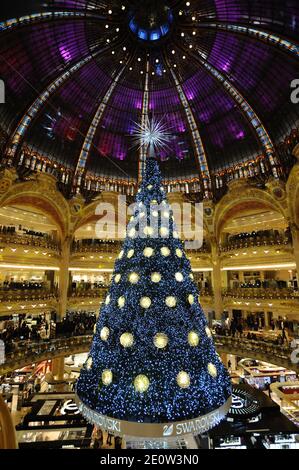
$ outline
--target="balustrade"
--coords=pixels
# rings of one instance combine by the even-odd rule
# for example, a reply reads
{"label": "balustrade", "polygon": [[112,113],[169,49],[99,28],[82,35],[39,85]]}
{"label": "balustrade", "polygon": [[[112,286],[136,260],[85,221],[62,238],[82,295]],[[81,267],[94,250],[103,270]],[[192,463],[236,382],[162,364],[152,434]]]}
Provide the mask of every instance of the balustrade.
{"label": "balustrade", "polygon": [[235,298],[250,299],[267,299],[295,300],[299,300],[299,292],[289,288],[276,289],[272,288],[236,288],[232,289],[223,289],[223,297]]}

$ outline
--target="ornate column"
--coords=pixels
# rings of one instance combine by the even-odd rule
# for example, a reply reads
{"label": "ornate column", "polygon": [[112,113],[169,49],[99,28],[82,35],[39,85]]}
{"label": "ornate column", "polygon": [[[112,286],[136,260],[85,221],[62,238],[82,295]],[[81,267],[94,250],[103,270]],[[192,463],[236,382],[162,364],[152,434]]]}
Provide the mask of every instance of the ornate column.
{"label": "ornate column", "polygon": [[60,263],[59,280],[59,288],[58,311],[58,316],[57,320],[61,321],[66,314],[68,297],[69,279],[70,254],[71,248],[71,237],[67,236],[62,242],[61,259]]}
{"label": "ornate column", "polygon": [[296,265],[297,275],[297,280],[299,283],[299,229],[295,223],[290,223],[290,227],[292,235],[293,248],[293,252]]}
{"label": "ornate column", "polygon": [[17,449],[18,447],[15,430],[11,414],[8,408],[1,395],[0,396],[0,449]]}
{"label": "ornate column", "polygon": [[216,319],[220,319],[223,312],[222,284],[222,275],[220,258],[220,254],[218,244],[216,238],[211,239],[212,257],[212,269],[213,267],[212,276],[212,285],[214,293],[214,306]]}
{"label": "ornate column", "polygon": [[64,357],[60,357],[52,360],[52,373],[54,377],[54,379],[60,381],[64,380],[64,365],[65,367]]}

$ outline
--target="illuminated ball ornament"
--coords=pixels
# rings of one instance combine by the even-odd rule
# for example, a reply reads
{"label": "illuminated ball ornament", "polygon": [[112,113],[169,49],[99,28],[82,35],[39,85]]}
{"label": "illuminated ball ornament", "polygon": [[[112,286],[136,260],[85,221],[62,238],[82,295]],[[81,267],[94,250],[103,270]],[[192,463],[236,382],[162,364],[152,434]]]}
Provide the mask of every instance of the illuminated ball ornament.
{"label": "illuminated ball ornament", "polygon": [[191,280],[194,280],[194,275],[191,273],[189,276]]}
{"label": "illuminated ball ornament", "polygon": [[124,251],[122,250],[119,254],[118,259],[122,259],[123,255],[124,255]]}
{"label": "illuminated ball ornament", "polygon": [[152,303],[150,298],[148,297],[142,297],[140,300],[140,306],[145,309],[149,309],[151,305],[151,303]]}
{"label": "illuminated ball ornament", "polygon": [[176,307],[177,303],[177,301],[176,297],[172,296],[168,296],[165,301],[166,305],[170,308],[172,308]]}
{"label": "illuminated ball ornament", "polygon": [[189,305],[193,305],[195,300],[193,295],[191,293],[188,297],[188,302],[191,304]]}
{"label": "illuminated ball ornament", "polygon": [[218,377],[217,376],[217,370],[214,364],[210,363],[208,365],[208,373],[214,378]]}
{"label": "illuminated ball ornament", "polygon": [[129,278],[129,282],[132,284],[136,284],[138,283],[140,278],[138,274],[139,273],[134,272],[130,274],[128,278]]}
{"label": "illuminated ball ornament", "polygon": [[132,249],[128,251],[127,258],[130,259],[134,256],[134,250]]}
{"label": "illuminated ball ornament", "polygon": [[207,327],[206,326],[205,330],[208,337],[209,338],[213,337],[212,336],[211,330]]}
{"label": "illuminated ball ornament", "polygon": [[143,255],[147,258],[149,258],[153,256],[154,254],[154,249],[150,247],[146,247],[143,252]]}
{"label": "illuminated ball ornament", "polygon": [[109,294],[106,298],[105,303],[107,305],[111,304],[110,303],[110,301],[111,299]]}
{"label": "illuminated ball ornament", "polygon": [[198,333],[197,333],[194,331],[190,331],[188,335],[188,341],[189,345],[193,347],[197,347],[199,345],[200,339]]}
{"label": "illuminated ball ornament", "polygon": [[185,389],[189,387],[190,385],[190,377],[188,373],[184,371],[181,371],[177,376],[176,381],[177,379],[177,384],[178,384],[180,388]]}
{"label": "illuminated ball ornament", "polygon": [[145,227],[143,231],[145,235],[149,236],[153,235],[154,231],[152,227],[148,226],[146,227]]}
{"label": "illuminated ball ornament", "polygon": [[153,212],[152,210],[152,216],[156,218],[160,215],[159,214],[158,211],[154,210]]}
{"label": "illuminated ball ornament", "polygon": [[110,333],[110,331],[108,327],[103,327],[100,333],[100,337],[102,341],[107,341],[109,337]]}
{"label": "illuminated ball ornament", "polygon": [[116,281],[114,282],[118,284],[119,283],[121,279],[121,275],[119,274],[117,274],[114,279]]}
{"label": "illuminated ball ornament", "polygon": [[153,189],[153,186],[152,185],[148,185],[147,188],[149,190]]}
{"label": "illuminated ball ornament", "polygon": [[151,277],[151,281],[155,283],[159,283],[161,281],[162,277],[160,273],[156,272],[154,273],[152,273]]}
{"label": "illuminated ball ornament", "polygon": [[170,213],[168,211],[164,211],[163,213],[163,217],[169,219]]}
{"label": "illuminated ball ornament", "polygon": [[131,333],[127,332],[123,334],[122,334],[120,338],[120,343],[124,348],[128,348],[133,346],[134,342],[134,337]]}
{"label": "illuminated ball ornament", "polygon": [[147,376],[141,374],[137,376],[134,381],[134,387],[137,392],[141,393],[145,393],[148,389],[150,385],[150,382]]}
{"label": "illuminated ball ornament", "polygon": [[160,187],[160,191],[163,192],[164,192],[164,188],[162,187]]}
{"label": "illuminated ball ornament", "polygon": [[118,304],[119,308],[123,308],[125,305],[125,298],[126,297],[123,296],[119,297],[118,302]]}
{"label": "illuminated ball ornament", "polygon": [[182,258],[183,257],[183,253],[181,249],[176,249],[176,254],[178,258]]}
{"label": "illuminated ball ornament", "polygon": [[151,203],[153,205],[157,205],[158,203],[158,201],[156,200],[152,200]]}
{"label": "illuminated ball ornament", "polygon": [[92,367],[93,361],[92,357],[89,357],[87,361],[86,366],[87,370],[90,370]]}
{"label": "illuminated ball ornament", "polygon": [[178,271],[175,275],[175,278],[177,282],[183,282],[184,278],[183,274],[179,272]]}
{"label": "illuminated ball ornament", "polygon": [[136,232],[135,228],[131,228],[133,229],[130,229],[128,235],[130,238],[134,238],[136,234]]}
{"label": "illuminated ball ornament", "polygon": [[170,255],[170,249],[167,247],[163,247],[162,246],[161,251],[162,256],[167,257]]}
{"label": "illuminated ball ornament", "polygon": [[107,386],[111,384],[113,380],[113,374],[111,370],[109,369],[107,369],[103,371],[102,376],[102,380],[103,384]]}
{"label": "illuminated ball ornament", "polygon": [[168,337],[166,334],[162,333],[157,333],[154,338],[154,345],[159,349],[164,349],[168,344]]}
{"label": "illuminated ball ornament", "polygon": [[173,233],[173,237],[176,239],[180,238],[179,237],[179,235],[177,231],[174,231]]}
{"label": "illuminated ball ornament", "polygon": [[160,235],[163,237],[168,237],[169,235],[169,230],[165,227],[161,227],[160,231]]}

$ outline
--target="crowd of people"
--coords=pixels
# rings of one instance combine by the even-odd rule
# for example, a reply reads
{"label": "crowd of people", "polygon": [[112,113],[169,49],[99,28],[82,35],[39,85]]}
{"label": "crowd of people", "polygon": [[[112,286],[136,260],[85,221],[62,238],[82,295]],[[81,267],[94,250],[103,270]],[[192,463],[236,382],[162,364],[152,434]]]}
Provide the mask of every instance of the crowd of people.
{"label": "crowd of people", "polygon": [[[242,338],[250,340],[261,340],[261,337],[256,333],[261,332],[267,333],[269,330],[265,330],[265,322],[264,317],[252,314],[249,314],[246,318],[238,317],[234,317],[231,319],[227,317],[224,322],[218,323],[215,327],[215,334],[221,336],[230,336],[234,338]],[[283,345],[288,343],[293,330],[293,323],[280,317],[277,319],[271,319],[269,323],[270,331],[276,331],[278,334],[266,339],[276,345]]]}
{"label": "crowd of people", "polygon": [[[8,320],[0,322],[0,340],[4,341],[6,354],[13,351],[22,342],[32,342],[32,343],[67,337],[89,335],[93,334],[94,326],[96,322],[96,314],[83,311],[78,312],[68,312],[62,322],[57,322],[47,319],[45,314],[41,314],[33,318],[25,318],[21,315],[18,322]],[[54,311],[51,318],[55,317]]]}

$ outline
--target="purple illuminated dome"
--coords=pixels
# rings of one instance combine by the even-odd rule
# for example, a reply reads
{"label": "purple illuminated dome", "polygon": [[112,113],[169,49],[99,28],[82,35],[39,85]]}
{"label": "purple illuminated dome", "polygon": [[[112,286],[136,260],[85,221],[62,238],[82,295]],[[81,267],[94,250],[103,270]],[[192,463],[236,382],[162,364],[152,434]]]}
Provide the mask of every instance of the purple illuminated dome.
{"label": "purple illuminated dome", "polygon": [[[85,176],[127,181],[136,186],[143,154],[134,144],[134,126],[148,118],[161,119],[172,134],[169,144],[157,152],[162,174],[167,181],[198,179],[200,188],[216,188],[216,176],[228,168],[262,159],[264,171],[273,174],[277,147],[298,123],[299,106],[291,102],[291,83],[298,75],[299,4],[297,0],[283,1],[278,10],[276,1],[251,0],[153,1],[58,0],[22,2],[16,7],[7,2],[1,9],[0,34],[0,76],[6,87],[6,104],[0,107],[1,134],[8,137],[3,140],[3,155],[14,166],[21,165],[26,152],[33,152],[67,169],[70,187],[79,187]],[[29,8],[34,3],[34,12]]]}

